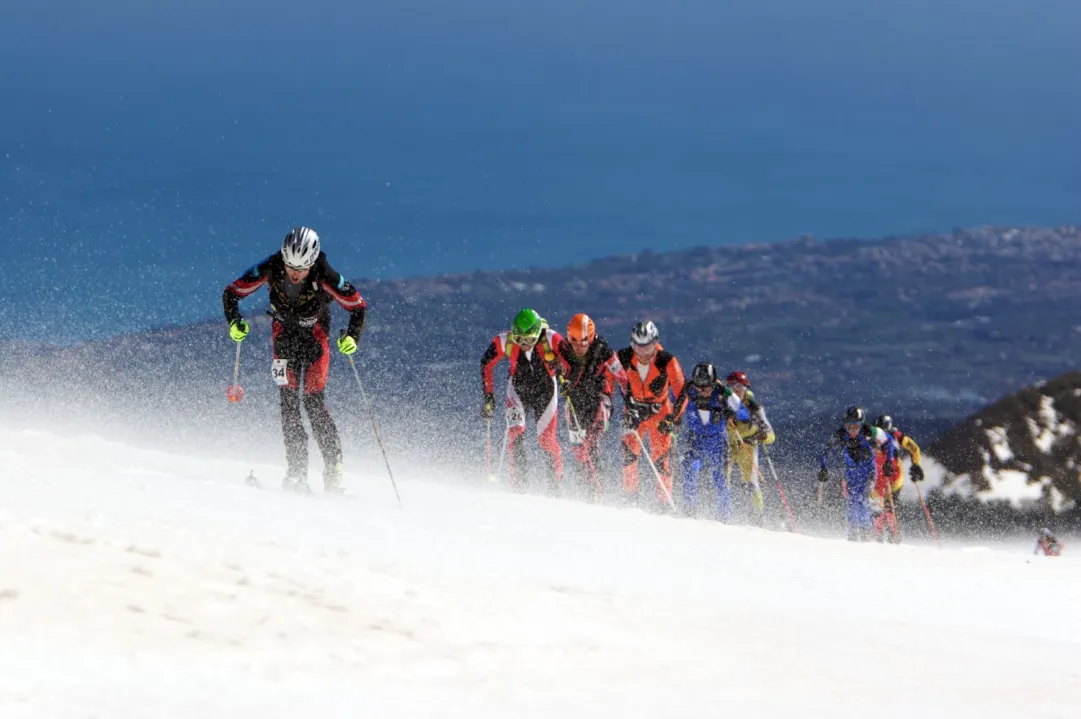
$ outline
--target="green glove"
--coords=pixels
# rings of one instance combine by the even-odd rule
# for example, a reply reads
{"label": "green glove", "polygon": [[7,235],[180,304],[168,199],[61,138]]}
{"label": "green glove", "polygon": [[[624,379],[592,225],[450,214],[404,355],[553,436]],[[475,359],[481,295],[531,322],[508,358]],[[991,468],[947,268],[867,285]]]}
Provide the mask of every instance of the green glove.
{"label": "green glove", "polygon": [[237,342],[241,342],[246,338],[250,331],[249,323],[242,319],[232,320],[229,329],[230,335],[233,340]]}
{"label": "green glove", "polygon": [[342,335],[337,341],[338,348],[341,353],[348,355],[352,355],[357,349],[357,344],[355,339],[348,335]]}

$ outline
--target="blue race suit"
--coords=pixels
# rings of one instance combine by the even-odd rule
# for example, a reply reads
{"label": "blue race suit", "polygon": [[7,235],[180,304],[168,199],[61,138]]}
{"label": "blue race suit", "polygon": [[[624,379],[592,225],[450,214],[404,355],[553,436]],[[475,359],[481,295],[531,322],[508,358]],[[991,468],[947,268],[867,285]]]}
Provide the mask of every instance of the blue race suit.
{"label": "blue race suit", "polygon": [[698,477],[705,461],[710,461],[717,502],[717,519],[726,522],[730,520],[732,508],[731,496],[726,479],[728,448],[727,420],[733,418],[740,423],[750,421],[749,411],[735,394],[722,386],[717,385],[707,394],[689,382],[684,385],[676,405],[677,411],[685,401],[690,403],[683,415],[687,427],[688,447],[681,462],[683,494],[686,506],[691,509],[697,505]]}
{"label": "blue race suit", "polygon": [[853,438],[843,426],[836,431],[824,447],[819,458],[821,470],[826,471],[828,456],[833,449],[840,447],[844,450],[846,493],[846,517],[850,539],[858,537],[871,529],[872,523],[868,499],[876,478],[875,447],[885,450],[887,462],[892,462],[895,455],[895,444],[889,434],[879,428],[863,424]]}

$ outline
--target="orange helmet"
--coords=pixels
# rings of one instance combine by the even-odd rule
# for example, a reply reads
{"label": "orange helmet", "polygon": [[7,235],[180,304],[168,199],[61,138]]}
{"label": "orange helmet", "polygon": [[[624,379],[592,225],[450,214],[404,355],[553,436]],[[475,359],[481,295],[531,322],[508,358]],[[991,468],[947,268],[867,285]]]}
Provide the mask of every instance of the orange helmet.
{"label": "orange helmet", "polygon": [[581,342],[592,343],[596,336],[595,325],[592,319],[587,315],[582,312],[573,316],[568,325],[567,330],[567,338],[572,341],[577,342]]}

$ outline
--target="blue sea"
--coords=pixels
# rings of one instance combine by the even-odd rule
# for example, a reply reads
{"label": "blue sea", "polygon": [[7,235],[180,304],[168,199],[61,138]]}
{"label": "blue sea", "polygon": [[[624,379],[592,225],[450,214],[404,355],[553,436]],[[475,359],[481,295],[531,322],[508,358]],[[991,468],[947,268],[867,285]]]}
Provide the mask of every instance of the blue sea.
{"label": "blue sea", "polygon": [[618,253],[788,239],[797,235],[874,237],[982,224],[1055,224],[1081,221],[1081,42],[1081,4],[1074,0],[946,0],[879,3],[862,0],[551,0],[536,3],[511,0],[186,0],[39,0],[0,6],[0,259],[6,272],[0,293],[0,337],[70,342],[218,316],[223,285],[277,248],[289,227],[305,223],[319,230],[332,263],[350,277],[389,278],[499,268],[563,265]]}

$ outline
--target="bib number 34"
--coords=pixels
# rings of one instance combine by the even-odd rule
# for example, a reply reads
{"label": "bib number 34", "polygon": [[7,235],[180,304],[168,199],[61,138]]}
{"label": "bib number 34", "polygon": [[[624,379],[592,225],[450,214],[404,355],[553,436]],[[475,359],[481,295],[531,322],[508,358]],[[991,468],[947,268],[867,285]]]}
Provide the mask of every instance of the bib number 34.
{"label": "bib number 34", "polygon": [[289,381],[288,374],[288,359],[273,359],[271,371],[274,382],[279,386],[283,386],[288,385]]}

